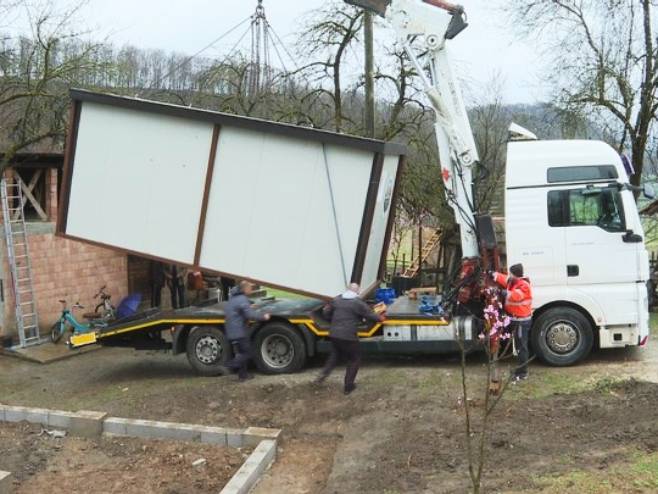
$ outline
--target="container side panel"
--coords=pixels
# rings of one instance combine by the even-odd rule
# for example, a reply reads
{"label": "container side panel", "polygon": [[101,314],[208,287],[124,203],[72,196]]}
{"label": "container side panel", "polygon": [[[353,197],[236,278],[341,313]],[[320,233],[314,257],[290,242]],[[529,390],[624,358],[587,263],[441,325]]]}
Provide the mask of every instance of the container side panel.
{"label": "container side panel", "polygon": [[364,288],[372,286],[378,279],[380,265],[386,234],[387,227],[390,216],[394,190],[399,164],[399,156],[387,156],[385,159],[379,190],[377,196],[377,200],[364,268],[361,284]]}
{"label": "container side panel", "polygon": [[[205,235],[200,264],[207,269],[239,275],[302,291],[331,296],[343,290],[344,280],[322,144],[248,130],[224,127],[220,136],[212,188],[209,200]],[[346,262],[346,272],[351,272],[372,158],[371,152],[328,148],[327,154],[336,201],[336,210]]]}
{"label": "container side panel", "polygon": [[212,124],[179,118],[170,118],[87,102],[83,104],[70,195],[69,214],[66,233],[79,238],[187,264],[193,264],[196,240],[213,129]]}
{"label": "container side panel", "polygon": [[[326,150],[326,165],[323,154],[313,202],[310,206],[313,210],[305,242],[310,248],[304,251],[301,264],[302,273],[316,273],[311,276],[305,275],[306,281],[314,283],[323,288],[322,293],[328,296],[334,296],[343,291],[346,284],[350,282],[357,250],[373,160],[373,153],[327,145]],[[332,266],[326,261],[330,259],[336,259],[337,272],[328,272]],[[335,285],[324,284],[323,277],[335,280]],[[317,248],[320,242],[325,244],[327,248]],[[330,172],[327,176],[327,165]]]}

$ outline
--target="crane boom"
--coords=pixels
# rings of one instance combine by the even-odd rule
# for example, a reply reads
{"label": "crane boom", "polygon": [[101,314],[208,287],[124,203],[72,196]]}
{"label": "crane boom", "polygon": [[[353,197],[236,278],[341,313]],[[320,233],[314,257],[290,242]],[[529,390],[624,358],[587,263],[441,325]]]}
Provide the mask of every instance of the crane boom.
{"label": "crane boom", "polygon": [[[455,213],[456,222],[460,227],[462,251],[465,258],[479,257],[479,248],[476,229],[476,216],[473,195],[473,169],[479,158],[458,79],[454,73],[447,43],[467,27],[463,7],[443,0],[346,0],[346,2],[366,9],[383,16],[390,24],[423,82],[425,91],[435,112],[436,120],[435,129],[444,183],[448,200]],[[427,52],[429,60],[429,74],[419,59],[419,52]]]}

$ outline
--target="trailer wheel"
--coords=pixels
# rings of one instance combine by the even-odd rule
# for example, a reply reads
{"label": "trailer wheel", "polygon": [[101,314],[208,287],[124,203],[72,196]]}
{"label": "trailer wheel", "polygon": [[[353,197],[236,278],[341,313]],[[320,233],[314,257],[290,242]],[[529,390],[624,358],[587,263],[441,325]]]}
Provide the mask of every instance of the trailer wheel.
{"label": "trailer wheel", "polygon": [[535,321],[531,333],[532,346],[538,358],[549,365],[556,366],[568,366],[576,364],[588,356],[592,349],[594,340],[592,324],[582,313],[575,309],[566,307],[557,307],[548,310]]}
{"label": "trailer wheel", "polygon": [[210,377],[222,375],[226,372],[225,364],[230,360],[232,351],[230,345],[223,332],[218,327],[196,327],[191,330],[187,339],[186,348],[188,360],[191,366],[201,375]]}
{"label": "trailer wheel", "polygon": [[307,354],[303,338],[293,327],[283,323],[274,322],[265,326],[256,334],[255,343],[254,359],[259,371],[269,374],[281,374],[297,372],[303,368],[307,359]]}

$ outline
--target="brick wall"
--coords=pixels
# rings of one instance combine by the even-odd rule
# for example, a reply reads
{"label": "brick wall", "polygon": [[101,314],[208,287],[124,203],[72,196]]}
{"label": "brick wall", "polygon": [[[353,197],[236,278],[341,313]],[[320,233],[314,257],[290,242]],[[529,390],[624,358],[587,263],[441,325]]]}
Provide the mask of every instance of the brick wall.
{"label": "brick wall", "polygon": [[[84,312],[92,311],[97,303],[93,298],[101,286],[107,285],[107,292],[111,294],[113,303],[117,305],[128,293],[127,256],[120,253],[57,237],[52,233],[38,233],[29,236],[30,257],[32,262],[34,285],[39,321],[42,332],[50,327],[59,317],[62,307],[58,300],[65,299],[69,302],[69,306],[78,301],[85,306]],[[12,336],[16,330],[14,302],[6,255],[3,253],[4,277],[5,309],[4,325],[0,332],[4,336]],[[76,313],[77,318],[82,321],[82,313]]]}

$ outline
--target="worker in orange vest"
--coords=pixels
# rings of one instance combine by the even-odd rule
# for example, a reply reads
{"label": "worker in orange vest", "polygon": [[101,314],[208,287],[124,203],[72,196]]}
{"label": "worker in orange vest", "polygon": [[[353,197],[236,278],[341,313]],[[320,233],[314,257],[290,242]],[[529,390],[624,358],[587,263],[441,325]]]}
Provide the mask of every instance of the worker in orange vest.
{"label": "worker in orange vest", "polygon": [[515,264],[509,268],[509,275],[493,272],[492,277],[496,283],[503,288],[502,293],[504,300],[504,309],[512,320],[511,330],[513,334],[517,353],[518,364],[514,372],[514,381],[524,380],[528,378],[529,344],[529,335],[532,323],[532,291],[530,280],[524,276],[524,268],[522,264]]}

